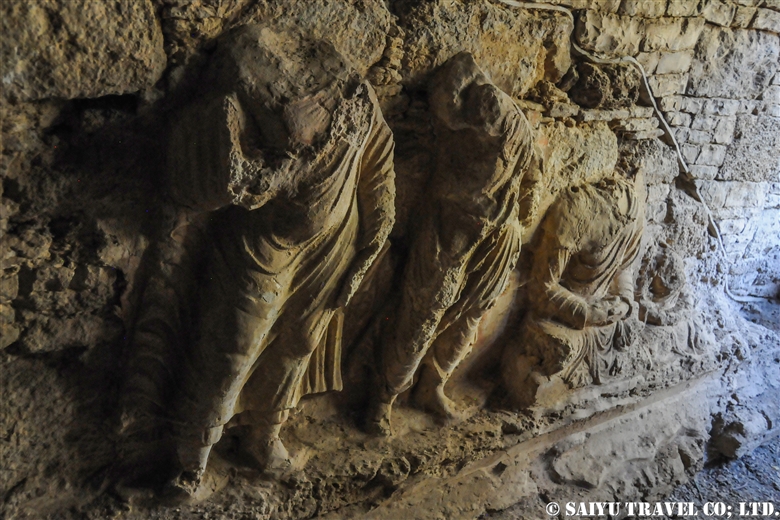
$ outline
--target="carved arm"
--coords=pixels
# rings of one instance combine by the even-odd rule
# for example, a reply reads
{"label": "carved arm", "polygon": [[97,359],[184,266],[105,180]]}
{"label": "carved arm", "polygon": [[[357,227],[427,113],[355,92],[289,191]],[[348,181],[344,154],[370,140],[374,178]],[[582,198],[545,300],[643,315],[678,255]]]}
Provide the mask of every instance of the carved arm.
{"label": "carved arm", "polygon": [[394,143],[392,134],[381,113],[378,103],[371,87],[367,85],[374,108],[374,112],[371,130],[361,162],[357,190],[358,209],[360,216],[360,234],[357,246],[358,252],[348,271],[336,303],[337,307],[342,307],[347,305],[359,287],[364,277],[382,249],[395,222],[395,175],[393,165]]}

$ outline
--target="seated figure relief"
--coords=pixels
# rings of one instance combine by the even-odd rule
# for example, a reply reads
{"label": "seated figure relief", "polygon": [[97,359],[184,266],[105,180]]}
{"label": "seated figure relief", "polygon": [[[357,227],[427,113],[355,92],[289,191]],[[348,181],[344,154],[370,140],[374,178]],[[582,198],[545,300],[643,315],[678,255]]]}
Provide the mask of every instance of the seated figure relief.
{"label": "seated figure relief", "polygon": [[687,286],[683,259],[671,248],[665,242],[660,242],[647,249],[644,256],[637,283],[636,292],[639,303],[639,318],[648,324],[659,326],[673,325],[682,319],[687,319],[693,306]]}
{"label": "seated figure relief", "polygon": [[527,407],[542,402],[550,405],[568,389],[602,383],[620,370],[622,353],[635,341],[643,325],[638,318],[639,307],[634,297],[634,274],[632,266],[639,252],[644,225],[644,181],[641,172],[632,180],[617,172],[612,176],[595,182],[574,186],[563,192],[548,210],[539,228],[528,286],[529,308],[521,325],[516,344],[509,344],[504,352],[502,366],[504,384],[516,406]]}
{"label": "seated figure relief", "polygon": [[459,414],[444,392],[445,384],[455,368],[468,353],[476,338],[478,324],[505,288],[519,256],[522,231],[518,216],[521,180],[532,158],[532,130],[524,115],[513,100],[489,81],[468,53],[461,53],[444,64],[430,81],[429,98],[434,124],[437,152],[435,170],[430,184],[425,211],[415,233],[405,269],[400,302],[384,331],[378,353],[380,358],[374,391],[366,418],[366,430],[386,435],[391,433],[390,416],[392,404],[398,395],[413,384],[413,379],[419,367],[419,378],[411,396],[416,405],[444,419],[453,419]]}
{"label": "seated figure relief", "polygon": [[256,26],[243,26],[221,39],[207,69],[203,99],[182,110],[172,129],[168,164],[172,196],[186,214],[206,214],[201,247],[202,259],[192,303],[193,327],[191,343],[184,345],[181,363],[172,367],[174,386],[165,405],[177,458],[168,487],[191,497],[199,492],[214,444],[228,427],[241,426],[241,450],[252,457],[256,466],[269,470],[284,470],[290,460],[278,432],[302,395],[341,388],[339,323],[342,312],[384,245],[394,222],[393,140],[370,84],[359,79],[330,44]]}
{"label": "seated figure relief", "polygon": [[[644,255],[637,279],[636,296],[639,303],[639,319],[648,325],[644,334],[651,337],[643,338],[645,343],[660,345],[667,347],[675,354],[689,358],[701,356],[706,349],[706,344],[712,341],[709,334],[702,330],[696,323],[700,318],[692,292],[685,273],[684,260],[674,249],[661,240],[648,248]],[[657,351],[654,357],[660,362],[660,356]]]}

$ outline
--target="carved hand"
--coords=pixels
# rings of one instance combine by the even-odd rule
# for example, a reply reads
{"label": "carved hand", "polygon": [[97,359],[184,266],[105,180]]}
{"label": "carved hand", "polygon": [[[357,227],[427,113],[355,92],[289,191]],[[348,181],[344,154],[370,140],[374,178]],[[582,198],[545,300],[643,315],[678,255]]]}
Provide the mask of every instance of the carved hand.
{"label": "carved hand", "polygon": [[592,325],[604,325],[619,321],[629,314],[631,308],[629,304],[619,297],[612,296],[602,299],[592,304],[590,309],[588,322]]}
{"label": "carved hand", "polygon": [[352,262],[346,275],[335,304],[335,308],[342,308],[347,306],[357,291],[363,279],[380,252],[382,248],[380,244],[373,244],[358,252]]}

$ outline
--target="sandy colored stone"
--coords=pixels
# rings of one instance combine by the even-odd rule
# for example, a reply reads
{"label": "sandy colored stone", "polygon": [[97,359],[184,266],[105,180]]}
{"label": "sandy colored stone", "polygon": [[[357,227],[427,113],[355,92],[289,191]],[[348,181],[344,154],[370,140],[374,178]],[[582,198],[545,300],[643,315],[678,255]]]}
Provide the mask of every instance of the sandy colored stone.
{"label": "sandy colored stone", "polygon": [[642,118],[637,118],[635,119],[628,119],[623,121],[615,127],[623,131],[632,132],[652,131],[658,127],[658,120],[654,118],[650,118],[646,119]]}
{"label": "sandy colored stone", "polygon": [[257,23],[268,24],[281,30],[298,30],[312,38],[323,39],[331,42],[339,53],[346,58],[359,74],[365,75],[370,66],[378,62],[384,53],[387,36],[393,24],[392,17],[382,0],[370,0],[363,2],[350,2],[332,3],[322,0],[306,2],[280,3],[266,0],[253,5],[243,16],[242,20],[246,23]]}
{"label": "sandy colored stone", "polygon": [[34,100],[54,97],[61,98],[94,97],[135,92],[152,86],[158,81],[166,65],[162,35],[151,0],[109,2],[101,0],[81,1],[36,0],[29,2],[4,2],[0,16],[2,25],[0,43],[3,89],[6,95],[23,100]]}
{"label": "sandy colored stone", "polygon": [[657,50],[679,51],[688,50],[694,48],[705,24],[703,18],[663,18],[647,21],[646,37],[642,47],[643,51]]}
{"label": "sandy colored stone", "polygon": [[780,53],[780,40],[778,36],[770,33],[740,29],[731,29],[707,26],[704,30],[696,48],[686,93],[693,96],[731,98],[732,99],[755,98],[769,85],[778,68],[778,57]]}
{"label": "sandy colored stone", "polygon": [[644,22],[640,19],[591,11],[587,11],[578,20],[575,30],[575,38],[584,49],[610,55],[636,55],[640,50],[647,51],[657,49],[644,49],[640,47],[645,35],[646,28]]}
{"label": "sandy colored stone", "polygon": [[695,164],[707,166],[719,166],[724,162],[726,151],[726,147],[722,145],[712,144],[704,144],[701,149],[701,151],[695,161]]}
{"label": "sandy colored stone", "polygon": [[655,18],[664,16],[666,10],[666,6],[663,2],[659,2],[652,0],[624,0],[621,4],[617,14],[648,18]]}
{"label": "sandy colored stone", "polygon": [[579,18],[575,34],[583,48],[610,55],[635,55],[639,52],[666,51],[682,51],[694,48],[705,22],[703,18],[687,18],[667,17],[647,19],[587,11],[585,15]]}
{"label": "sandy colored stone", "polygon": [[624,178],[621,174],[610,175],[595,183],[574,184],[562,191],[547,211],[541,223],[529,279],[529,295],[535,306],[524,317],[519,330],[520,341],[511,342],[505,347],[501,363],[503,381],[512,405],[523,409],[554,408],[567,400],[567,394],[585,386],[605,384],[620,371],[620,367],[642,329],[634,300],[632,264],[638,254],[645,221],[646,190],[643,175],[639,172],[634,178]]}
{"label": "sandy colored stone", "polygon": [[579,79],[570,92],[571,100],[585,108],[610,109],[616,109],[628,107],[634,105],[639,97],[640,91],[641,76],[636,67],[624,64],[595,65],[586,63],[578,66]]}
{"label": "sandy colored stone", "polygon": [[[543,78],[557,83],[571,66],[569,38],[571,27],[569,20],[563,14],[546,11],[516,9],[496,3],[475,3],[462,0],[449,1],[439,0],[433,2],[420,3],[411,1],[400,3],[398,12],[400,21],[406,32],[406,54],[403,60],[402,74],[404,83],[418,88],[436,67],[458,52],[467,51],[473,54],[477,62],[490,76],[497,86],[512,96],[519,97]],[[523,60],[513,59],[519,55],[526,56]]]}
{"label": "sandy colored stone", "polygon": [[552,5],[559,5],[578,10],[583,9],[589,9],[607,12],[617,12],[621,4],[621,0],[552,0],[548,3]]}
{"label": "sandy colored stone", "polygon": [[750,26],[754,29],[769,31],[776,33],[780,33],[780,11],[759,8]]}
{"label": "sandy colored stone", "polygon": [[763,116],[743,115],[737,117],[735,129],[736,137],[728,147],[725,160],[719,176],[722,180],[769,181],[777,181],[780,177],[780,164],[778,164],[777,155],[780,151],[780,122],[775,118]]}
{"label": "sandy colored stone", "polygon": [[692,119],[690,115],[682,112],[666,112],[665,115],[667,122],[670,126],[683,127],[689,127]]}
{"label": "sandy colored stone", "polygon": [[[225,481],[219,458],[210,457],[212,448],[230,426],[244,426],[242,441],[246,455],[257,466],[280,470],[291,463],[278,432],[303,395],[342,389],[341,354],[343,312],[383,249],[394,222],[393,139],[370,84],[361,79],[330,43],[263,26],[245,25],[221,37],[200,82],[211,87],[207,95],[181,110],[172,121],[166,164],[169,191],[182,224],[161,238],[160,250],[174,249],[196,232],[202,231],[202,255],[195,260],[209,275],[185,281],[195,298],[184,297],[187,288],[164,284],[168,269],[164,262],[154,274],[163,288],[150,287],[143,295],[122,402],[122,433],[132,435],[157,409],[143,403],[160,403],[178,423],[171,435],[177,453],[171,462],[151,451],[147,464],[160,464],[170,472],[169,483],[183,498],[198,500],[214,492],[213,478]],[[148,358],[159,359],[178,374],[173,382],[160,375]],[[177,346],[195,331],[197,341],[182,354]],[[177,316],[201,316],[201,320],[183,323]]]}
{"label": "sandy colored stone", "polygon": [[[125,520],[219,517],[270,520],[317,517],[329,520],[376,518],[542,518],[546,500],[569,501],[661,500],[674,484],[689,478],[714,453],[737,457],[780,432],[778,337],[766,328],[743,321],[740,307],[723,293],[726,279],[733,294],[775,297],[780,289],[780,189],[773,138],[780,108],[767,81],[780,82],[771,31],[747,30],[746,44],[728,46],[736,31],[717,32],[722,51],[707,56],[712,69],[689,80],[687,87],[704,93],[661,97],[661,108],[680,124],[704,114],[696,129],[675,128],[684,149],[691,175],[682,174],[674,149],[655,138],[653,108],[627,103],[619,109],[581,109],[573,105],[575,76],[567,75],[570,24],[564,15],[505,7],[494,2],[345,0],[337,2],[255,2],[248,0],[160,0],[153,2],[163,28],[170,73],[151,90],[93,100],[33,102],[0,107],[2,134],[0,201],[0,402],[0,479],[4,513],[12,518],[121,518]],[[290,475],[268,476],[246,465],[238,428],[226,435],[217,450],[235,470],[223,490],[199,505],[155,506],[152,491],[117,486],[115,462],[133,450],[115,435],[118,377],[133,348],[139,293],[159,291],[157,303],[196,300],[188,296],[209,274],[187,275],[183,291],[161,286],[151,273],[158,265],[174,277],[190,272],[172,251],[160,252],[157,241],[176,226],[169,203],[157,195],[172,169],[160,168],[166,123],[179,128],[202,156],[227,149],[248,178],[258,145],[252,138],[220,149],[212,111],[199,110],[189,97],[231,92],[237,87],[227,80],[217,89],[199,79],[200,66],[218,51],[221,33],[250,21],[326,39],[373,84],[396,143],[397,214],[404,216],[344,315],[343,342],[344,391],[312,395],[301,401],[279,432],[294,468]],[[444,427],[401,395],[392,412],[396,436],[387,440],[368,437],[358,425],[376,361],[372,348],[361,349],[356,340],[376,323],[394,317],[383,308],[397,297],[398,280],[421,223],[421,209],[430,205],[425,189],[438,155],[427,81],[438,65],[460,49],[468,49],[523,110],[533,130],[534,160],[524,176],[522,251],[505,290],[477,325],[474,348],[449,379],[445,392],[470,418]],[[611,381],[566,392],[567,402],[522,415],[506,409],[498,364],[504,347],[519,338],[522,316],[538,303],[529,298],[527,271],[537,253],[538,221],[555,197],[573,185],[598,182],[616,169],[644,176],[647,188],[646,226],[633,284],[645,328]],[[721,2],[674,0],[668,2],[555,0],[552,4],[612,17],[584,38],[603,49],[635,50],[653,72],[664,57],[663,73],[677,70],[702,30],[719,31],[730,4],[738,4],[732,24],[737,24],[742,8],[774,10],[776,0]],[[727,262],[708,233],[708,214],[691,189],[690,176],[697,181],[724,234]],[[289,109],[292,134],[307,140],[325,116],[314,106],[314,124],[296,124],[301,111]],[[143,322],[163,339],[181,316],[148,313],[161,319]],[[240,107],[250,124],[263,110],[242,90]],[[181,160],[181,170],[199,181],[208,161]],[[146,41],[140,31],[115,43],[142,49]],[[319,77],[308,63],[290,71],[298,79]],[[104,48],[87,41],[77,52],[101,58]],[[114,13],[129,31],[146,23],[145,15],[126,20]],[[727,147],[723,168],[694,163],[715,161],[722,150]],[[778,311],[761,311],[759,322],[773,324]],[[105,148],[81,147],[85,142],[110,137]],[[67,77],[67,88],[81,88],[84,77]],[[107,25],[94,29],[95,43],[103,43]],[[720,70],[732,69],[724,95]],[[47,45],[57,40],[53,31],[40,40]],[[295,50],[282,38],[281,55]],[[180,117],[182,105],[192,107],[188,117]],[[358,205],[361,216],[374,204]],[[107,167],[104,156],[123,167]],[[598,221],[589,214],[582,227]],[[235,61],[251,69],[253,60]]]}
{"label": "sandy colored stone", "polygon": [[652,140],[639,143],[620,144],[620,162],[643,172],[647,186],[670,185],[679,172],[676,156],[671,148],[656,140]]}
{"label": "sandy colored stone", "polygon": [[667,53],[661,53],[658,64],[655,70],[655,74],[675,74],[684,73],[688,71],[690,67],[692,59],[692,51],[681,51],[683,52]]}
{"label": "sandy colored stone", "polygon": [[735,5],[728,0],[704,0],[700,7],[700,12],[704,19],[713,24],[727,27],[731,25],[735,15],[736,9]]}
{"label": "sandy colored stone", "polygon": [[656,51],[654,52],[641,52],[636,55],[636,60],[637,59],[644,69],[646,74],[653,74],[659,62],[660,56],[660,52]]}
{"label": "sandy colored stone", "polygon": [[718,171],[718,167],[714,166],[710,166],[697,164],[689,165],[690,174],[694,179],[711,180],[715,179],[717,175]]}
{"label": "sandy colored stone", "polygon": [[685,92],[685,88],[688,81],[688,73],[683,74],[675,74],[655,75],[648,78],[648,83],[654,96],[659,97],[664,97]]}
{"label": "sandy colored stone", "polygon": [[742,28],[747,28],[757,12],[757,8],[755,7],[737,6],[732,24],[733,27]]}
{"label": "sandy colored stone", "polygon": [[667,8],[667,15],[675,17],[688,16],[692,16],[696,14],[699,4],[699,0],[669,0]]}

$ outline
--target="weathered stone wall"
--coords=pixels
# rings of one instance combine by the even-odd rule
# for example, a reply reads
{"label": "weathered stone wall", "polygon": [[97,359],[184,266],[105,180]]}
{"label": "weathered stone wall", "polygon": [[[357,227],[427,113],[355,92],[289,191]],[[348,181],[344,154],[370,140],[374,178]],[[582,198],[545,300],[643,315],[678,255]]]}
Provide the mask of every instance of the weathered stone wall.
{"label": "weathered stone wall", "polygon": [[[518,9],[490,1],[338,1],[166,0],[125,2],[36,0],[0,6],[0,59],[2,63],[0,226],[0,517],[185,518],[214,514],[261,518],[359,517],[473,518],[506,510],[527,517],[542,516],[543,499],[635,499],[661,496],[695,472],[710,454],[740,455],[780,432],[777,318],[758,320],[769,328],[746,322],[724,291],[777,299],[780,284],[780,4],[772,0],[563,0],[548,2],[574,10],[575,25],[562,12]],[[302,455],[305,472],[280,483],[238,474],[224,494],[202,506],[148,509],[143,496],[130,507],[107,492],[118,453],[116,405],[138,300],[157,254],[152,246],[172,219],[164,192],[164,132],[170,113],[192,96],[193,81],[220,34],[252,21],[328,39],[375,86],[396,142],[398,216],[392,239],[402,252],[435,156],[425,86],[431,72],[459,51],[468,50],[499,87],[516,99],[537,131],[538,177],[545,180],[529,202],[524,243],[529,244],[539,217],[558,192],[577,182],[597,178],[618,166],[644,172],[647,186],[647,244],[663,241],[684,260],[691,310],[679,323],[645,329],[642,345],[661,345],[634,357],[616,383],[582,390],[563,406],[533,418],[504,410],[496,385],[462,389],[463,398],[487,407],[462,425],[438,431],[428,417],[413,412],[401,422],[397,439],[387,443],[359,434],[350,408],[331,396],[306,401],[285,430],[286,439]],[[654,94],[677,139],[695,185],[720,228],[728,260],[722,258],[716,239],[707,233],[708,214],[683,174],[639,85],[640,77],[628,66],[589,73],[584,59],[571,52],[570,36],[583,48],[604,57],[635,56],[645,67]],[[492,327],[452,381],[462,381],[495,362],[497,345],[510,344],[521,313],[524,252],[520,272],[488,321]],[[604,466],[605,453],[620,454]]]}
{"label": "weathered stone wall", "polygon": [[706,1],[636,2],[632,1],[599,3],[580,18],[576,33],[583,47],[606,56],[633,55],[650,75],[649,83],[681,147],[682,154],[702,195],[720,226],[730,263],[729,271],[731,288],[735,294],[776,297],[778,290],[778,229],[777,182],[780,175],[777,159],[778,72],[780,8],[772,1]]}

